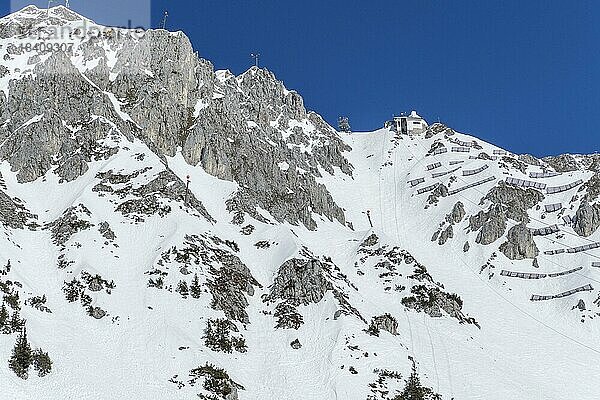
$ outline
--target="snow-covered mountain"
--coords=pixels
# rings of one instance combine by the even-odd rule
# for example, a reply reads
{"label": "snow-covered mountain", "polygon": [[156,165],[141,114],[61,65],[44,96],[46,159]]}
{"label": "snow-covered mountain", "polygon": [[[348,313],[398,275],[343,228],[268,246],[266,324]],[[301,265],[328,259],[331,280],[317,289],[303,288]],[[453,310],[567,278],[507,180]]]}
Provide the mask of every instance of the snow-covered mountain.
{"label": "snow-covered mountain", "polygon": [[[299,94],[288,89],[267,69],[252,68],[239,76],[215,70],[210,62],[198,57],[185,34],[156,30],[136,32],[101,27],[61,6],[48,10],[29,7],[0,20],[0,283],[7,320],[0,319],[0,399],[6,399],[216,399],[400,399],[413,370],[423,385],[444,399],[595,399],[600,393],[594,379],[600,374],[600,270],[594,263],[600,261],[600,182],[598,156],[565,156],[541,159],[512,153],[438,123],[417,135],[401,135],[387,128],[369,132],[337,132],[316,113],[307,111]],[[28,379],[19,378],[9,366],[12,350],[24,326],[31,348],[41,348],[52,359],[52,371],[41,378],[31,367]]]}

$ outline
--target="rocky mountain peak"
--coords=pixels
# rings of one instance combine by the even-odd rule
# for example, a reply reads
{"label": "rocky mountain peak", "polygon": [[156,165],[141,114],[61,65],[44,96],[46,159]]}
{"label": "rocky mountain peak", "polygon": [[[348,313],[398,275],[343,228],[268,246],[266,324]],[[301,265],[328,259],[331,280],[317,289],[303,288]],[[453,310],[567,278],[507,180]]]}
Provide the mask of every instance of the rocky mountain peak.
{"label": "rocky mountain peak", "polygon": [[31,5],[0,19],[0,39],[5,39],[11,37],[21,37],[31,35],[38,35],[42,38],[45,31],[50,27],[60,27],[65,25],[83,23],[94,24],[92,20],[88,19],[61,5],[45,9],[39,8],[33,5]]}

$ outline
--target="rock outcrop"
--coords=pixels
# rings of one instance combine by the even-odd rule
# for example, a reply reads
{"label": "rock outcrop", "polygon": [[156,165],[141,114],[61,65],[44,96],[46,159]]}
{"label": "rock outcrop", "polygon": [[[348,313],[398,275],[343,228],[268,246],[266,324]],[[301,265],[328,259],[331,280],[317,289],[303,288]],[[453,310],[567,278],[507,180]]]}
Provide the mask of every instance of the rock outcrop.
{"label": "rock outcrop", "polygon": [[476,243],[486,245],[493,243],[503,235],[506,229],[507,218],[505,214],[503,206],[499,204],[495,204],[487,211],[481,211],[476,215],[471,217],[469,226],[472,231],[479,231],[476,239]]}
{"label": "rock outcrop", "polygon": [[[255,287],[261,287],[248,268],[240,259],[226,242],[217,238],[194,235],[186,235],[183,244],[163,252],[155,267],[146,273],[150,277],[148,286],[159,289],[165,289],[165,279],[171,279],[174,285],[178,278],[169,276],[177,271],[184,275],[194,274],[201,277],[211,296],[211,308],[222,311],[228,319],[246,324],[250,322],[246,309],[249,304],[247,296],[254,296]],[[178,268],[169,268],[173,264]]]}
{"label": "rock outcrop", "polygon": [[469,227],[473,231],[479,231],[478,235],[476,239],[476,243],[488,245],[494,242],[505,233],[508,218],[520,223],[525,223],[529,222],[529,217],[527,211],[543,200],[545,196],[540,192],[533,189],[524,189],[500,182],[499,185],[491,189],[486,196],[482,198],[480,204],[483,205],[487,201],[492,203],[487,211],[481,211],[476,215],[471,217]]}
{"label": "rock outcrop", "polygon": [[452,210],[451,213],[446,216],[446,222],[450,223],[451,224],[456,224],[460,222],[464,217],[466,213],[465,210],[464,205],[463,203],[459,201],[454,205]]}
{"label": "rock outcrop", "polygon": [[[10,82],[7,96],[0,94],[0,112],[6,123],[0,125],[0,160],[7,160],[21,182],[31,182],[51,171],[66,181],[71,181],[88,172],[90,162],[109,159],[128,142],[139,139],[165,162],[179,151],[190,165],[200,165],[210,174],[222,179],[236,182],[240,188],[227,203],[235,223],[242,223],[245,215],[264,220],[258,209],[267,210],[276,221],[303,224],[310,229],[316,229],[315,213],[345,225],[346,220],[343,210],[336,204],[326,187],[317,181],[324,173],[333,174],[336,169],[347,175],[352,175],[352,167],[343,154],[350,149],[332,128],[317,113],[306,111],[301,95],[287,89],[270,71],[254,67],[237,77],[227,71],[215,71],[211,63],[198,57],[184,33],[173,33],[162,30],[147,30],[142,36],[116,35],[100,40],[85,39],[76,44],[71,52],[54,52],[47,58],[34,58],[27,68],[32,72]],[[36,29],[49,21],[61,25],[80,17],[71,13],[46,15],[37,8],[21,15],[21,22],[10,21],[0,28],[0,36]],[[154,198],[132,200],[121,208],[125,213],[167,212]],[[180,197],[181,186],[179,181],[175,192]]]}
{"label": "rock outcrop", "polygon": [[600,196],[600,174],[596,173],[586,182],[584,184],[581,189],[587,191],[583,198],[586,202],[592,203],[597,200]]}
{"label": "rock outcrop", "polygon": [[508,232],[507,241],[500,246],[500,251],[508,258],[512,260],[535,259],[539,253],[539,251],[534,241],[531,231],[527,228],[525,224],[520,224],[511,228]]}
{"label": "rock outcrop", "polygon": [[91,213],[84,205],[80,204],[77,206],[71,207],[64,212],[62,216],[46,226],[52,231],[52,239],[54,243],[59,246],[64,246],[67,241],[75,234],[78,232],[88,229],[93,226],[88,220],[84,219],[84,217],[90,217]]}
{"label": "rock outcrop", "polygon": [[527,223],[530,220],[526,212],[544,199],[544,195],[536,189],[524,189],[501,182],[496,187],[492,188],[486,196],[481,201],[482,205],[485,200],[489,200],[492,204],[504,205],[506,216],[514,221]]}
{"label": "rock outcrop", "polygon": [[462,309],[463,303],[459,296],[455,294],[450,294],[443,291],[438,287],[429,287],[425,285],[416,285],[411,290],[412,296],[406,297],[402,299],[402,304],[406,307],[420,312],[424,312],[432,317],[442,317],[442,311],[452,317],[457,319],[462,323],[472,323],[477,325],[477,322],[471,317],[467,317],[463,314]]}
{"label": "rock outcrop", "polygon": [[529,165],[537,166],[541,166],[541,161],[537,158],[534,156],[530,154],[523,154],[518,156],[518,160]]}
{"label": "rock outcrop", "polygon": [[176,175],[170,169],[166,169],[151,177],[147,183],[134,186],[132,181],[138,177],[149,172],[150,168],[144,168],[129,174],[116,173],[111,170],[101,172],[95,177],[102,180],[92,188],[95,192],[111,194],[125,200],[116,207],[117,211],[140,222],[144,220],[144,216],[157,214],[163,217],[171,212],[171,208],[164,200],[169,200],[183,204],[189,209],[194,210],[208,221],[214,221],[200,201],[196,198],[194,194],[186,191],[186,184]]}
{"label": "rock outcrop", "polygon": [[449,225],[446,229],[442,231],[439,237],[438,244],[440,245],[444,245],[447,241],[449,239],[454,237],[454,233],[453,226]]}
{"label": "rock outcrop", "polygon": [[575,215],[575,220],[573,228],[578,235],[588,237],[592,235],[600,226],[600,205],[596,204],[591,204],[585,200],[581,202],[580,206]]}
{"label": "rock outcrop", "polygon": [[269,287],[270,293],[266,299],[267,301],[280,300],[284,300],[295,306],[302,305],[307,305],[311,303],[317,303],[321,301],[327,291],[332,289],[332,285],[326,278],[324,274],[323,265],[319,260],[310,260],[294,258],[287,261],[281,265],[275,278],[273,284]]}
{"label": "rock outcrop", "polygon": [[398,322],[393,316],[388,313],[379,316],[373,317],[369,330],[376,332],[383,330],[388,332],[393,335],[398,335]]}
{"label": "rock outcrop", "polygon": [[555,171],[560,172],[567,172],[576,171],[578,168],[577,160],[572,155],[564,154],[566,155],[552,156],[541,158],[544,162],[552,167]]}
{"label": "rock outcrop", "polygon": [[0,189],[0,224],[12,229],[23,229],[26,225],[33,229],[38,225],[34,222],[38,217],[30,213],[19,199],[9,197],[4,191]]}

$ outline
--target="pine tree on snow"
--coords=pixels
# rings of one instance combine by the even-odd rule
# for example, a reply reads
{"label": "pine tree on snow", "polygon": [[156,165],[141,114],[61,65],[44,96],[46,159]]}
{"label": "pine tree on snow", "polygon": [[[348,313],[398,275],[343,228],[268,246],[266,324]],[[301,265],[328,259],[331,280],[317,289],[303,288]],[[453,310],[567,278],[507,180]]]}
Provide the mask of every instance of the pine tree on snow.
{"label": "pine tree on snow", "polygon": [[19,377],[23,379],[27,379],[29,369],[33,361],[32,352],[30,345],[27,339],[26,328],[23,328],[22,333],[18,336],[9,361],[9,368]]}
{"label": "pine tree on snow", "polygon": [[422,386],[420,379],[418,375],[415,363],[413,359],[412,364],[412,372],[406,383],[406,384],[401,394],[395,397],[394,400],[440,400],[441,398],[439,395],[434,393],[432,389]]}
{"label": "pine tree on snow", "polygon": [[36,349],[33,353],[32,358],[33,356],[33,363],[34,369],[38,372],[38,376],[42,377],[46,375],[51,372],[52,366],[52,362],[47,352],[45,352],[41,349]]}
{"label": "pine tree on snow", "polygon": [[197,274],[194,274],[194,277],[190,286],[190,292],[192,297],[198,299],[201,295],[201,288],[199,282],[199,280]]}
{"label": "pine tree on snow", "polygon": [[19,312],[18,310],[15,310],[12,315],[9,325],[11,331],[10,333],[14,332],[18,332],[24,327],[25,321],[20,317]]}
{"label": "pine tree on snow", "polygon": [[5,332],[5,328],[8,328],[9,324],[9,316],[8,312],[4,303],[3,302],[0,308],[0,333],[1,333]]}
{"label": "pine tree on snow", "polygon": [[182,297],[187,298],[188,294],[189,296],[189,291],[187,283],[185,281],[181,280],[178,284],[176,290]]}

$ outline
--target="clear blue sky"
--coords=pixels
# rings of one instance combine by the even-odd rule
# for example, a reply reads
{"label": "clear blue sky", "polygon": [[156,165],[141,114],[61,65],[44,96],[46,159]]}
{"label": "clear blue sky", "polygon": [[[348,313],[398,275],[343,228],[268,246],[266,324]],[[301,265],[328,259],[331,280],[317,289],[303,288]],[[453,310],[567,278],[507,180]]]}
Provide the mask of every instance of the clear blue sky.
{"label": "clear blue sky", "polygon": [[[374,130],[394,113],[416,109],[431,122],[439,119],[458,130],[473,134],[514,151],[545,155],[566,152],[600,152],[600,1],[450,1],[416,0],[412,1],[320,0],[236,0],[152,0],[153,25],[158,27],[164,9],[169,9],[168,27],[172,30],[181,29],[189,35],[200,55],[211,60],[219,70],[227,68],[238,74],[251,66],[250,52],[261,52],[261,64],[272,70],[288,87],[301,92],[308,108],[318,111],[333,125],[338,115],[347,114],[354,130]],[[76,10],[86,3],[100,0],[70,0]]]}

